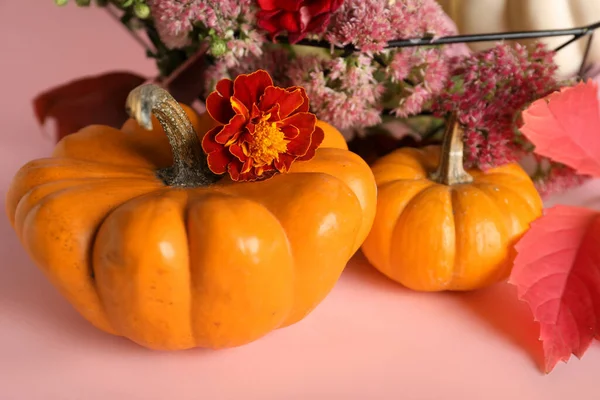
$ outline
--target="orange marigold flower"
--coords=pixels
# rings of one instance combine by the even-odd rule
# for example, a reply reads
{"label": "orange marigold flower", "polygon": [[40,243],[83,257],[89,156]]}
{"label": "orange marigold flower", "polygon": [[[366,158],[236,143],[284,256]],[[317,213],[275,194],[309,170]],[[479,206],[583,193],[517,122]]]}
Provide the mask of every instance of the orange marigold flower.
{"label": "orange marigold flower", "polygon": [[281,88],[274,86],[270,76],[265,70],[259,70],[250,74],[239,75],[235,80],[225,79],[219,81],[214,92],[209,95],[206,102],[207,111],[213,119],[222,124],[207,132],[202,141],[202,147],[207,154],[208,166],[216,174],[228,173],[234,181],[250,181],[266,179],[279,172],[287,172],[294,161],[311,159],[324,137],[324,132],[316,125],[317,119],[315,115],[309,112],[309,101],[304,89],[300,87]]}

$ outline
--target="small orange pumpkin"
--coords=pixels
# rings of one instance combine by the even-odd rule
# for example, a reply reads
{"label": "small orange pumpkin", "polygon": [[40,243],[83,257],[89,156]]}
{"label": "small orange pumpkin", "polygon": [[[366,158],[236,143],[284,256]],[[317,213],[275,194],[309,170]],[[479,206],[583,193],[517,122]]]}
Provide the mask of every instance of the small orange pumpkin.
{"label": "small orange pumpkin", "polygon": [[[235,182],[227,177],[210,178],[195,130],[203,134],[216,124],[209,116],[197,116],[191,109],[182,107],[164,91],[154,86],[146,86],[133,91],[127,103],[138,122],[132,118],[119,130],[104,126],[90,126],[61,140],[50,158],[31,161],[17,173],[8,192],[6,206],[9,219],[29,255],[68,301],[93,325],[112,334],[123,336],[148,348],[172,350],[199,347],[222,348],[246,344],[276,329],[299,321],[318,305],[333,287],[350,257],[356,252],[369,230],[375,214],[376,186],[368,164],[347,149],[340,132],[320,122],[326,137],[312,160],[294,162],[290,171],[258,182]],[[149,123],[155,128],[149,131],[140,127]],[[178,175],[178,187],[168,181]]]}
{"label": "small orange pumpkin", "polygon": [[528,228],[530,223],[542,214],[542,201],[530,178],[518,164],[505,165],[484,172],[477,170],[464,171],[463,166],[462,130],[452,119],[448,125],[443,147],[431,146],[423,149],[403,148],[386,155],[372,165],[378,188],[378,203],[374,224],[362,247],[363,253],[373,266],[390,278],[411,289],[420,291],[471,290],[485,287],[508,277],[515,254],[512,246]]}

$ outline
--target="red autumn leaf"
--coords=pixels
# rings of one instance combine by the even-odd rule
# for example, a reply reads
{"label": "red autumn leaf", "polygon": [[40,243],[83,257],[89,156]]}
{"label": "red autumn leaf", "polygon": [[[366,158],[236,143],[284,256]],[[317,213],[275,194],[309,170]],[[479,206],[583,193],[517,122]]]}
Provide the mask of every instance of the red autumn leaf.
{"label": "red autumn leaf", "polygon": [[128,117],[124,105],[129,92],[146,81],[146,78],[134,74],[123,72],[112,72],[96,76],[79,79],[51,89],[37,96],[34,100],[34,109],[38,122],[43,125],[48,118],[55,118],[57,127],[56,140],[60,140],[64,136],[76,132],[86,126],[93,124],[101,124],[120,128]]}
{"label": "red autumn leaf", "polygon": [[543,343],[545,358],[545,370],[548,374],[559,361],[567,362],[572,353],[580,359],[594,338],[600,335],[600,213],[584,208],[565,206],[557,206],[548,210],[544,216],[533,223],[528,231],[516,246],[517,254],[509,282],[517,287],[519,298],[528,304],[535,318],[540,324],[540,339]]}
{"label": "red autumn leaf", "polygon": [[535,146],[536,153],[573,168],[580,174],[600,177],[600,106],[598,96],[598,84],[591,80],[571,87],[567,87],[533,103],[522,113],[524,124],[520,130]]}

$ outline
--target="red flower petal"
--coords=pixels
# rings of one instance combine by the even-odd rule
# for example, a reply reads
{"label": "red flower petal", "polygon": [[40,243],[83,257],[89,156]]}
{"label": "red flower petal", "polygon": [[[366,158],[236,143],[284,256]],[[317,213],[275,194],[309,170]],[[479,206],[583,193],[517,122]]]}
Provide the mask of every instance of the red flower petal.
{"label": "red flower petal", "polygon": [[308,33],[308,31],[305,31],[301,32],[290,32],[288,35],[288,39],[291,44],[294,44],[300,41],[306,37]]}
{"label": "red flower petal", "polygon": [[239,115],[243,115],[245,119],[249,119],[249,111],[247,107],[235,97],[230,97],[230,102],[231,106],[235,113]]}
{"label": "red flower petal", "polygon": [[206,133],[203,138],[201,143],[203,151],[207,154],[221,149],[222,145],[216,141],[216,136],[220,133],[224,126],[217,126]]}
{"label": "red flower petal", "polygon": [[296,127],[292,125],[288,125],[281,128],[280,128],[284,134],[285,139],[292,140],[290,139],[295,139],[300,134],[300,130]]}
{"label": "red flower petal", "polygon": [[293,90],[288,90],[278,87],[271,86],[266,89],[260,100],[259,107],[261,110],[266,111],[278,104],[279,106],[279,115],[280,119],[284,119],[299,108],[305,101],[301,88],[293,88]]}
{"label": "red flower petal", "polygon": [[308,8],[303,6],[304,7],[301,7],[298,13],[300,25],[300,31],[305,32],[308,26],[311,21],[311,16],[310,12]]}
{"label": "red flower petal", "polygon": [[310,113],[297,113],[293,115],[278,122],[278,126],[282,127],[288,125],[292,125],[300,130],[300,135],[310,135],[314,131],[316,124],[317,119],[315,115]]}
{"label": "red flower petal", "polygon": [[291,165],[297,158],[297,157],[287,154],[284,153],[279,156],[279,159],[276,160],[274,164],[275,168],[280,172],[286,172],[290,169]]}
{"label": "red flower petal", "polygon": [[247,162],[245,161],[249,158],[244,150],[241,145],[237,144],[232,144],[229,148],[230,153],[242,162]]}
{"label": "red flower petal", "polygon": [[259,70],[249,74],[243,74],[238,76],[233,83],[234,87],[234,96],[245,105],[248,110],[252,109],[254,104],[257,103],[267,87],[273,86],[273,82],[269,74],[263,70]]}
{"label": "red flower petal", "polygon": [[298,158],[298,160],[303,161],[308,160],[314,157],[317,148],[320,146],[324,139],[324,131],[320,127],[316,127],[315,130],[311,136],[311,142],[308,150],[304,156]]}
{"label": "red flower petal", "polygon": [[294,90],[299,89],[304,101],[301,105],[296,111],[300,113],[305,112],[309,112],[310,104],[310,102],[305,90],[303,87],[291,87],[286,90]]}
{"label": "red flower petal", "polygon": [[270,33],[273,40],[280,33],[284,31],[288,31],[288,38],[291,43],[295,43],[303,38],[310,32],[322,32],[329,22],[331,14],[339,8],[342,4],[344,0],[257,0],[261,10],[258,14],[258,26],[266,30]]}
{"label": "red flower petal", "polygon": [[[254,140],[253,134],[254,130],[254,128],[251,132],[250,129],[245,129],[241,134],[238,139],[240,143],[252,143]],[[252,124],[252,127],[253,129],[254,127]],[[251,125],[248,125],[249,128]]]}
{"label": "red flower petal", "polygon": [[258,27],[267,31],[270,35],[274,42],[276,38],[283,30],[278,24],[276,17],[282,11],[262,11],[258,13],[258,24],[257,22]]}
{"label": "red flower petal", "polygon": [[291,33],[294,32],[301,32],[301,26],[300,19],[296,14],[289,12],[285,12],[274,18],[276,22],[282,29],[286,30]]}
{"label": "red flower petal", "polygon": [[224,97],[228,98],[232,96],[234,91],[233,81],[229,79],[221,79],[216,85],[216,91],[219,93]]}
{"label": "red flower petal", "polygon": [[316,121],[316,117],[314,114],[306,113],[297,113],[279,122],[280,123],[282,131],[285,126],[293,126],[298,129],[299,133],[296,137],[287,144],[287,153],[297,156],[304,156],[311,145],[311,136],[315,130]]}
{"label": "red flower petal", "polygon": [[216,88],[207,98],[206,103],[206,108],[211,117],[218,122],[226,125],[235,114],[230,103],[230,98],[233,93],[233,81],[226,79],[222,79],[217,83]]}
{"label": "red flower petal", "polygon": [[322,0],[320,1],[311,2],[303,6],[307,8],[308,12],[311,16],[319,16],[323,14],[330,14],[336,11],[340,8],[344,1],[345,0]]}
{"label": "red flower petal", "polygon": [[344,1],[345,0],[330,0],[331,4],[331,7],[330,11],[333,12],[337,11],[342,5]]}
{"label": "red flower petal", "polygon": [[271,122],[276,122],[280,120],[281,119],[280,114],[280,104],[276,104],[271,107],[271,108],[264,111],[262,112],[265,113],[270,114],[270,116],[268,120]]}
{"label": "red flower petal", "polygon": [[313,18],[312,18],[304,29],[305,31],[310,32],[314,32],[319,33],[323,31],[327,26],[329,24],[330,18],[330,14],[322,14]]}
{"label": "red flower petal", "polygon": [[257,0],[258,5],[261,9],[266,11],[270,11],[278,9],[276,2],[276,0]]}
{"label": "red flower petal", "polygon": [[316,1],[318,2],[314,2],[304,5],[302,8],[306,9],[306,11],[309,15],[313,16],[317,16],[324,13],[328,13],[331,12],[331,2],[329,1]]}
{"label": "red flower petal", "polygon": [[287,153],[296,157],[304,156],[307,152],[311,144],[311,135],[299,135],[299,136],[287,143],[287,148],[286,153]]}
{"label": "red flower petal", "polygon": [[222,147],[216,151],[212,152],[207,155],[207,163],[210,170],[216,174],[224,174],[227,170],[227,166],[231,163],[232,159],[229,153],[225,148]]}
{"label": "red flower petal", "polygon": [[233,181],[239,181],[240,179],[240,173],[242,165],[242,163],[238,160],[235,159],[228,165],[227,170],[230,176]]}
{"label": "red flower petal", "polygon": [[304,0],[257,0],[259,7],[263,10],[271,11],[274,10],[278,10],[297,11]]}
{"label": "red flower petal", "polygon": [[258,108],[257,104],[253,104],[252,107],[252,112],[249,118],[255,122],[254,120],[262,116],[263,112]]}
{"label": "red flower petal", "polygon": [[252,169],[253,165],[253,159],[251,158],[247,158],[244,162],[241,173],[245,174],[246,173],[247,173]]}
{"label": "red flower petal", "polygon": [[216,134],[215,139],[216,142],[225,145],[230,145],[232,140],[237,140],[246,122],[246,119],[241,115],[235,115],[228,124],[224,126],[220,132]]}

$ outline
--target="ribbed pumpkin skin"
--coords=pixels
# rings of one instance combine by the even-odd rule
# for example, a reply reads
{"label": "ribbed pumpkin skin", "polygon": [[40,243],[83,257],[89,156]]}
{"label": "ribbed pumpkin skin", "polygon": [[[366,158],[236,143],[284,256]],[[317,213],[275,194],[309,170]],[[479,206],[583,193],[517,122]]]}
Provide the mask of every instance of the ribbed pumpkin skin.
{"label": "ribbed pumpkin skin", "polygon": [[[17,173],[8,191],[6,209],[12,225],[30,256],[66,299],[92,324],[107,332],[122,336],[151,349],[175,350],[196,347],[225,348],[249,343],[275,329],[299,321],[318,305],[333,287],[350,257],[355,253],[369,231],[375,212],[376,186],[368,165],[356,155],[346,150],[342,135],[331,127],[324,127],[326,139],[312,160],[294,163],[290,172],[262,182],[233,182],[225,177],[212,186],[193,188],[170,188],[155,176],[155,170],[172,165],[172,155],[167,138],[155,119],[153,131],[145,131],[132,119],[119,130],[103,126],[92,126],[66,137],[57,145],[53,157],[30,162]],[[197,132],[207,132],[211,121],[184,107]]]}
{"label": "ribbed pumpkin skin", "polygon": [[424,149],[403,148],[379,159],[372,167],[378,187],[378,203],[374,224],[362,247],[363,252],[372,265],[387,276],[407,287],[418,291],[469,290],[481,288],[506,278],[510,271],[515,254],[512,246],[525,231],[533,220],[542,214],[542,202],[530,178],[517,164],[511,164],[483,172],[475,170],[467,171],[475,179],[472,183],[447,186],[432,181],[427,176],[437,168],[440,151],[440,147],[429,147]]}

